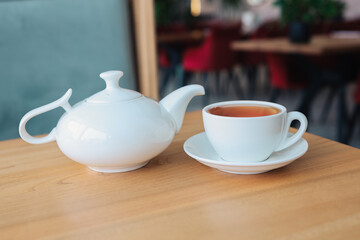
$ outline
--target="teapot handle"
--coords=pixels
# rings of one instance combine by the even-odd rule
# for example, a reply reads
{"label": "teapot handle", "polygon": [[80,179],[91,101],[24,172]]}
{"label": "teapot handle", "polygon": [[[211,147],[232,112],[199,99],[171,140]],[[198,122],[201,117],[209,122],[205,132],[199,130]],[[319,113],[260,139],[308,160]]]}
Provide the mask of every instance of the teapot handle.
{"label": "teapot handle", "polygon": [[69,89],[61,98],[53,102],[33,110],[24,115],[20,122],[19,129],[19,133],[22,139],[28,143],[37,144],[48,143],[46,142],[54,141],[56,138],[56,127],[51,130],[51,131],[47,136],[38,138],[39,137],[34,137],[29,134],[26,130],[26,123],[32,118],[36,116],[54,109],[58,107],[62,107],[67,112],[71,111],[71,106],[68,101],[72,94],[72,89]]}

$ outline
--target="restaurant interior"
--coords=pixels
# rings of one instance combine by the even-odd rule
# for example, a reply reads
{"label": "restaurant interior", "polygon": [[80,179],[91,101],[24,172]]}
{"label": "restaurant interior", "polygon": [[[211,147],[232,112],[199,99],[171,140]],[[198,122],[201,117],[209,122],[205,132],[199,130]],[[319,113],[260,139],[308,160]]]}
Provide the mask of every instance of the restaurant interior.
{"label": "restaurant interior", "polygon": [[[359,71],[360,31],[360,2],[356,0],[186,0],[123,1],[113,0],[100,1],[94,0],[14,1],[0,0],[0,29],[4,34],[0,34],[0,59],[1,65],[0,78],[0,140],[19,138],[19,121],[29,110],[56,100],[70,88],[74,91],[69,103],[74,104],[103,89],[105,83],[98,77],[101,72],[109,70],[121,70],[125,73],[120,83],[122,87],[137,90],[148,96],[158,100],[179,87],[190,84],[202,84],[205,88],[206,94],[191,101],[187,111],[199,110],[211,103],[229,100],[262,100],[280,103],[290,111],[299,110],[307,116],[309,121],[308,132],[360,148],[360,75]],[[58,108],[30,120],[28,124],[29,132],[33,135],[45,134],[51,131],[64,111]]]}
{"label": "restaurant interior", "polygon": [[360,0],[0,0],[0,240],[11,239],[211,239],[360,239],[360,74]]}
{"label": "restaurant interior", "polygon": [[308,132],[360,148],[360,63],[359,59],[360,19],[360,2],[355,0],[338,1],[282,0],[230,0],[226,1],[202,0],[177,1],[171,0],[156,0],[154,4],[156,24],[157,60],[159,76],[159,93],[161,97],[181,86],[197,83],[205,87],[207,95],[192,101],[188,111],[198,110],[210,103],[237,99],[273,101],[282,104],[289,110],[298,110],[304,113],[309,121]]}

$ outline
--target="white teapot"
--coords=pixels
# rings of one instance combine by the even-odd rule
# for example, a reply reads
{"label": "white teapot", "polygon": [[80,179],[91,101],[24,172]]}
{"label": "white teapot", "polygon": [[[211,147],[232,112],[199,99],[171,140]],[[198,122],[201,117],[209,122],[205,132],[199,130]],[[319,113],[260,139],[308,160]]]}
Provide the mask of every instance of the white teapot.
{"label": "white teapot", "polygon": [[[70,89],[59,99],[51,103],[28,112],[20,121],[19,132],[22,139],[33,144],[41,144],[56,140],[59,147],[64,154],[74,161],[87,165],[90,169],[100,172],[123,172],[137,169],[147,164],[151,159],[159,154],[168,147],[174,136],[181,128],[186,108],[193,96],[204,95],[204,88],[199,85],[188,85],[173,92],[159,102],[144,96],[138,92],[122,88],[117,84],[124,73],[120,71],[109,71],[99,74],[106,81],[106,88],[73,106],[67,103],[73,91]],[[66,111],[61,117],[56,127],[46,137],[32,137],[26,130],[25,125],[31,118],[61,106]]]}

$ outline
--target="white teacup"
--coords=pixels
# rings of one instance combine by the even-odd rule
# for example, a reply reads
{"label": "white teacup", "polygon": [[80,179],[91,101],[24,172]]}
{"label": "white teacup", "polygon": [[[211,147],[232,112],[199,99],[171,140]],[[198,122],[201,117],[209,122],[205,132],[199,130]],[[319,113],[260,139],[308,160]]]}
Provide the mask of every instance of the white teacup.
{"label": "white teacup", "polygon": [[[205,130],[210,143],[221,158],[228,161],[239,162],[257,162],[266,160],[273,152],[280,151],[294,144],[302,137],[306,130],[307,126],[307,120],[304,114],[297,112],[292,112],[288,113],[285,107],[279,104],[261,101],[229,101],[212,104],[207,106],[202,110]],[[244,106],[251,107],[251,106],[268,108],[273,110],[275,114],[263,116],[256,116],[238,117],[233,114],[228,114],[231,116],[223,116],[210,113],[209,110],[215,112],[214,108],[225,107],[234,107],[236,106]],[[296,133],[290,137],[287,137],[290,125],[293,120],[300,120],[300,127]]]}

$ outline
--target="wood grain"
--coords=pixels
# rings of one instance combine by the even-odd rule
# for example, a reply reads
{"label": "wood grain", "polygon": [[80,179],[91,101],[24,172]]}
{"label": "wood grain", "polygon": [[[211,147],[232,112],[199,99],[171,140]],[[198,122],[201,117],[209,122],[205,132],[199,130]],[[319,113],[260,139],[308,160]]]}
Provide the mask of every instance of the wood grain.
{"label": "wood grain", "polygon": [[304,135],[309,144],[309,150],[304,156],[286,167],[258,175],[234,175],[221,172],[203,165],[188,157],[184,152],[182,146],[187,138],[204,130],[200,112],[188,113],[181,131],[167,150],[152,160],[146,167],[128,173],[104,174],[94,172],[70,160],[62,154],[55,143],[39,145],[31,145],[19,139],[0,142],[0,239],[360,239],[360,150],[310,134]]}
{"label": "wood grain", "polygon": [[318,55],[340,53],[356,51],[360,51],[360,38],[347,39],[337,38],[326,36],[314,36],[309,44],[293,44],[286,38],[263,39],[242,41],[235,41],[231,44],[232,50],[243,51],[258,51],[262,52],[283,53],[295,53],[311,55]]}

